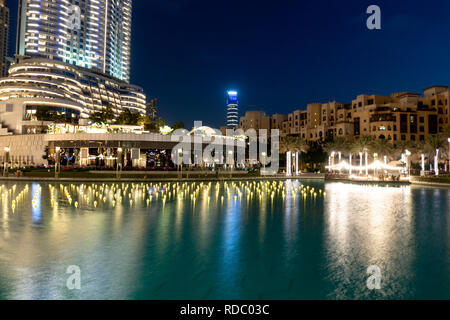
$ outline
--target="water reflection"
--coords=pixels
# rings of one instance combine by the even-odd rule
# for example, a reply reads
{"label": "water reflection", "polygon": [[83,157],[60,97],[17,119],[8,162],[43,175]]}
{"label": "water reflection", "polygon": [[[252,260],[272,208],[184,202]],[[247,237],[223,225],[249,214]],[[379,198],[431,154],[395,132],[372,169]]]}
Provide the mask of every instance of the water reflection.
{"label": "water reflection", "polygon": [[[0,186],[2,213],[0,217],[0,298],[17,299],[99,299],[305,299],[450,298],[450,190],[401,186],[396,187],[292,180],[278,181],[213,183],[208,182],[139,184],[129,183],[99,184],[5,184]],[[71,265],[81,266],[83,280],[82,291],[69,291],[66,287],[66,268]],[[383,272],[382,291],[372,292],[366,288],[367,268],[371,265],[378,265]]]}

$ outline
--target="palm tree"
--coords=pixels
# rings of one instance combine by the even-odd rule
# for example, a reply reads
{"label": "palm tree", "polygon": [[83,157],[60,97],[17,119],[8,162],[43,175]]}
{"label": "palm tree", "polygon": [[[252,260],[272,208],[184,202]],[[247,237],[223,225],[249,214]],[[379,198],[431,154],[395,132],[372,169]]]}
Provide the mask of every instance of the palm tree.
{"label": "palm tree", "polygon": [[[309,146],[307,142],[305,140],[298,136],[286,136],[281,139],[280,144],[280,152],[281,154],[285,154],[288,152],[295,152],[293,153],[299,152],[301,156],[309,150]],[[304,157],[300,157],[301,160]]]}
{"label": "palm tree", "polygon": [[[442,151],[447,149],[447,145],[441,137],[437,135],[431,135],[427,137],[426,141],[425,150],[429,153],[427,154],[431,155],[430,159],[433,158],[436,153],[436,150],[440,150]],[[443,152],[439,153],[442,157]]]}
{"label": "palm tree", "polygon": [[280,144],[280,153],[295,152],[306,152],[308,149],[308,145],[306,141],[300,137],[294,136],[286,136],[281,139]]}
{"label": "palm tree", "polygon": [[404,153],[408,150],[409,151],[413,154],[417,152],[419,149],[418,145],[411,141],[399,141],[394,145],[393,152],[393,156],[397,159],[399,159],[403,153]]}
{"label": "palm tree", "polygon": [[388,140],[384,139],[378,139],[374,141],[373,142],[372,147],[372,151],[382,157],[386,156],[388,159],[392,159],[394,156],[394,147]]}
{"label": "palm tree", "polygon": [[446,146],[442,138],[436,135],[431,135],[427,137],[426,142],[427,149],[432,152],[434,152],[439,149],[444,149]]}
{"label": "palm tree", "polygon": [[426,142],[425,151],[426,149],[428,154],[430,163],[435,156],[436,156],[437,150],[444,151],[439,153],[439,158],[442,159],[446,159],[448,156],[444,153],[447,148],[447,144],[444,140],[441,135],[431,135],[426,138]]}
{"label": "palm tree", "polygon": [[373,150],[374,138],[371,136],[366,135],[361,137],[354,142],[351,147],[351,151],[354,153],[361,153],[370,152]]}
{"label": "palm tree", "polygon": [[345,155],[347,154],[351,154],[351,146],[348,140],[342,137],[336,137],[334,140],[326,142],[324,146],[324,150],[329,154],[333,152],[340,152]]}

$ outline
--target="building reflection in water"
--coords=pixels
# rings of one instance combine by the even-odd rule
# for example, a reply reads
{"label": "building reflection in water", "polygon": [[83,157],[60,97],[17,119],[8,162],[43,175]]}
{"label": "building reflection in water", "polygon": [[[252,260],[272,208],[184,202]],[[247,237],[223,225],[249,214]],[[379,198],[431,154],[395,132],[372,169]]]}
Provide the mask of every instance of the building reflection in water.
{"label": "building reflection in water", "polygon": [[338,298],[340,293],[346,292],[345,287],[358,284],[354,291],[355,299],[367,295],[367,288],[365,288],[366,271],[369,266],[375,265],[381,268],[386,284],[391,279],[396,279],[397,283],[385,288],[384,294],[389,295],[390,290],[401,288],[402,281],[407,281],[406,277],[411,274],[411,269],[414,258],[414,235],[412,218],[413,214],[412,199],[410,187],[384,187],[368,185],[336,183],[326,184],[327,197],[324,204],[324,214],[327,221],[326,238],[327,262],[335,276],[332,280],[335,284],[336,288],[332,294]]}

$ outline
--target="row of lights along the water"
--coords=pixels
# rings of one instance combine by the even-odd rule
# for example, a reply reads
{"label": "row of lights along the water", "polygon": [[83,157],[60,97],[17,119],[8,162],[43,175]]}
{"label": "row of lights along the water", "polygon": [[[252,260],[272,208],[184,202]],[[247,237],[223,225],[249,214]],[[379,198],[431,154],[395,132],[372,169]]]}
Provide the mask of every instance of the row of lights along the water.
{"label": "row of lights along the water", "polygon": [[[248,181],[244,182],[192,182],[152,183],[138,183],[66,184],[60,183],[55,185],[49,184],[49,199],[51,207],[56,208],[63,202],[77,209],[87,207],[96,208],[100,206],[114,208],[119,204],[127,204],[131,207],[141,205],[149,207],[154,202],[160,201],[163,206],[169,201],[182,200],[190,200],[194,205],[202,197],[209,202],[213,199],[217,202],[223,203],[225,199],[239,201],[245,200],[249,202],[255,199],[262,201],[269,198],[273,201],[275,197],[284,199],[288,196],[293,199],[299,198],[305,201],[309,199],[315,200],[319,197],[323,198],[327,195],[323,190],[299,183],[293,183],[289,181]],[[16,184],[10,187],[0,186],[3,204],[9,202],[13,214],[20,204],[27,200],[30,188],[29,183],[19,192]],[[38,201],[42,194],[42,188],[40,183],[35,189],[31,203],[35,210],[38,206]]]}

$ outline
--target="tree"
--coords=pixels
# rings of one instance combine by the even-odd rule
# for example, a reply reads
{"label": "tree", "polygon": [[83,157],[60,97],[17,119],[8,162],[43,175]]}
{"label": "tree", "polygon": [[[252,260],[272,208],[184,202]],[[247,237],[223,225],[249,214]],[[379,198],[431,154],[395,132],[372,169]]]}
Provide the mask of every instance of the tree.
{"label": "tree", "polygon": [[361,137],[354,142],[351,147],[352,152],[357,154],[362,153],[369,152],[373,151],[374,138],[371,136],[366,135]]}
{"label": "tree", "polygon": [[351,154],[351,145],[348,140],[342,137],[337,137],[333,140],[331,140],[325,143],[324,148],[324,149],[329,155],[333,152],[340,152],[345,155],[347,154]]}
{"label": "tree", "polygon": [[[447,145],[441,137],[437,135],[431,135],[427,137],[426,141],[425,150],[427,150],[429,155],[435,155],[436,151],[437,150],[441,150],[446,149]],[[441,154],[442,156],[442,151]]]}
{"label": "tree", "polygon": [[308,144],[305,140],[300,137],[296,136],[286,136],[281,139],[280,144],[280,153],[284,154],[290,151],[291,152],[306,152],[308,149]]}
{"label": "tree", "polygon": [[36,110],[36,119],[43,122],[46,121],[51,121],[51,115],[49,111],[48,107],[40,106],[38,106]]}
{"label": "tree", "polygon": [[394,156],[394,147],[388,140],[384,139],[378,139],[373,141],[372,146],[372,151],[377,154],[381,157],[387,156],[387,158],[392,159]]}
{"label": "tree", "polygon": [[118,117],[116,119],[116,124],[123,125],[138,125],[139,119],[140,121],[141,115],[138,113],[132,113],[129,109],[125,109],[124,111],[120,113]]}
{"label": "tree", "polygon": [[108,106],[99,112],[94,112],[90,114],[89,119],[94,122],[92,123],[99,124],[103,124],[108,122],[109,121],[113,120],[115,115],[113,111],[110,106]]}
{"label": "tree", "polygon": [[66,116],[61,112],[56,112],[52,114],[51,115],[51,121],[55,123],[63,123],[67,122]]}
{"label": "tree", "polygon": [[138,120],[137,124],[140,126],[144,127],[144,130],[151,122],[151,121],[149,117],[144,115],[141,115]]}
{"label": "tree", "polygon": [[300,155],[300,160],[301,162],[309,165],[310,169],[314,170],[321,169],[323,163],[325,163],[328,156],[326,152],[324,150],[321,144],[317,142],[310,142],[308,145],[308,151],[306,152],[302,152]]}
{"label": "tree", "polygon": [[165,126],[165,123],[163,119],[161,118],[156,118],[152,123],[152,121],[147,125],[145,130],[156,133],[158,133],[160,132],[160,128]]}

